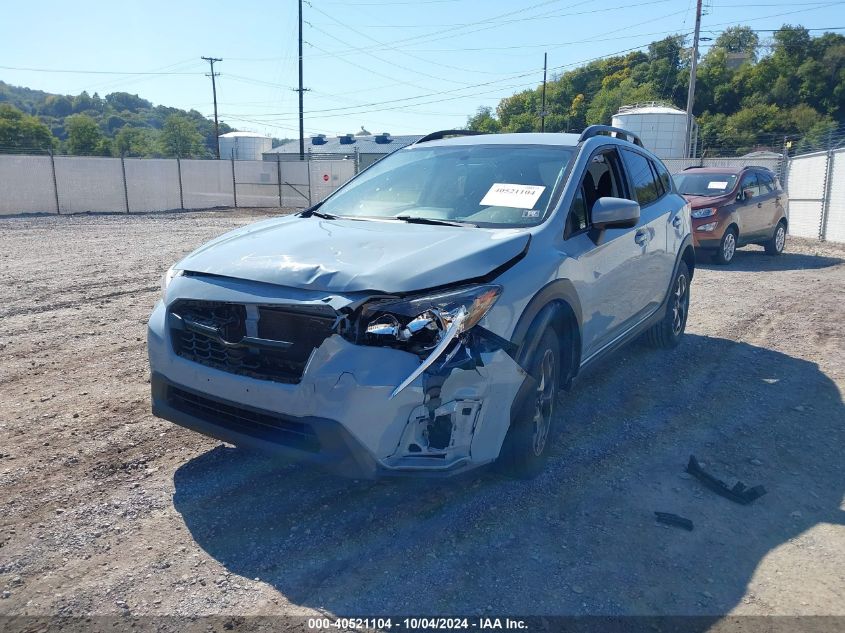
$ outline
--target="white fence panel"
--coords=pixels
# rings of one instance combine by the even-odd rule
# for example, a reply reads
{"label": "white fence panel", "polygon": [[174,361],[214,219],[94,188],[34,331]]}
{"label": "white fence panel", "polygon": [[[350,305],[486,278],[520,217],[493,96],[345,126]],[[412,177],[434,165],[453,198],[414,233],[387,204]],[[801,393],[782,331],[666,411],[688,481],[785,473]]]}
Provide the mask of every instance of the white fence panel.
{"label": "white fence panel", "polygon": [[310,163],[312,190],[312,199],[313,203],[320,202],[355,175],[355,166],[354,161],[337,160],[333,161],[313,161]]}
{"label": "white fence panel", "polygon": [[180,191],[178,167],[176,161],[171,159],[125,159],[125,166],[129,205],[130,212],[160,211],[177,209],[181,209]]}
{"label": "white fence panel", "polygon": [[297,161],[282,161],[280,164],[282,183],[282,206],[298,208],[304,208],[310,206],[311,195],[309,193],[309,162]]}
{"label": "white fence panel", "polygon": [[786,187],[789,198],[789,233],[796,236],[819,239],[821,232],[821,225],[824,200],[825,176],[827,165],[827,152],[823,152],[804,156],[799,156],[790,160],[788,167],[786,179]]}
{"label": "white fence panel", "polygon": [[184,205],[186,209],[197,209],[228,206],[234,206],[234,198],[231,162],[222,160],[191,160],[181,160]]}
{"label": "white fence panel", "polygon": [[50,156],[0,155],[0,215],[27,213],[57,213],[56,202]]}
{"label": "white fence panel", "polygon": [[260,161],[235,160],[234,164],[237,187],[238,206],[247,207],[279,207],[279,199],[278,174],[276,163]]}
{"label": "white fence panel", "polygon": [[845,150],[833,152],[831,172],[828,176],[829,182],[829,196],[827,202],[826,227],[824,233],[825,239],[838,242],[845,242]]}
{"label": "white fence panel", "polygon": [[121,160],[114,158],[84,157],[55,157],[55,164],[57,185],[60,203],[59,208],[62,213],[97,212],[126,212]]}

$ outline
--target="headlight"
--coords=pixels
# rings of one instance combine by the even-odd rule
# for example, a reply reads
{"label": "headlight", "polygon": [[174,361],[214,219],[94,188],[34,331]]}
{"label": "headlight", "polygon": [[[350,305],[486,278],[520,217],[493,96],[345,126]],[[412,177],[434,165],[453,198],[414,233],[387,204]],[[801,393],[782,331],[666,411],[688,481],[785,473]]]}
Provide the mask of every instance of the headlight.
{"label": "headlight", "polygon": [[704,208],[702,209],[698,209],[691,212],[691,217],[696,219],[709,217],[715,215],[719,209],[715,208]]}
{"label": "headlight", "polygon": [[474,327],[494,305],[502,290],[501,286],[484,285],[443,293],[400,300],[377,301],[367,305],[362,312],[363,334],[366,343],[396,345],[418,353],[425,352],[435,348],[460,315],[461,318],[456,334],[460,334]]}
{"label": "headlight", "polygon": [[170,267],[166,272],[161,279],[161,283],[162,299],[165,298],[167,289],[171,282],[174,278],[183,274],[183,271]]}
{"label": "headlight", "polygon": [[719,222],[711,222],[713,223],[709,223],[699,226],[697,229],[698,231],[711,232],[715,229],[718,223]]}

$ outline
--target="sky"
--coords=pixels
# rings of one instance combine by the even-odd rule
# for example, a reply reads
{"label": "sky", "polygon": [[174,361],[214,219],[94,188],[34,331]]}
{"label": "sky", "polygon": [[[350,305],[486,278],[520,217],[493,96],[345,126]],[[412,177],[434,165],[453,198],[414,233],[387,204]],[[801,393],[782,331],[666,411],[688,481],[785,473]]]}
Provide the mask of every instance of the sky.
{"label": "sky", "polygon": [[[501,98],[542,83],[543,53],[547,52],[550,77],[593,59],[640,48],[669,34],[693,32],[696,0],[522,0],[311,0],[303,3],[305,134],[336,134],[360,131],[412,134],[459,127],[481,106],[495,107]],[[297,0],[221,2],[215,1],[73,2],[42,1],[9,3],[0,22],[0,81],[62,94],[130,92],[158,104],[197,110],[210,117],[213,111],[209,66],[200,56],[223,58],[216,66],[220,118],[236,128],[281,137],[298,137]],[[702,36],[714,39],[724,28],[739,24],[762,30],[793,24],[845,33],[845,0],[704,0]],[[771,33],[760,32],[761,41],[771,37]]]}

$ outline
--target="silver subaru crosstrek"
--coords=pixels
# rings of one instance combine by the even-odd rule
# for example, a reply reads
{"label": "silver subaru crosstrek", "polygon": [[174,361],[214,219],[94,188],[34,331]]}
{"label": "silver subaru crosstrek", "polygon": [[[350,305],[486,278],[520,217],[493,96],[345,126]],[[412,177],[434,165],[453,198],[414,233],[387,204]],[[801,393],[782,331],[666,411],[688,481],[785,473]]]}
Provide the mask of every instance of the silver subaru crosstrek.
{"label": "silver subaru crosstrek", "polygon": [[553,423],[567,416],[556,412],[556,396],[586,365],[643,333],[658,347],[675,347],[685,330],[694,262],[689,205],[676,191],[666,167],[630,132],[594,125],[580,134],[477,134],[452,131],[434,133],[372,165],[319,204],[297,214],[259,222],[221,236],[188,255],[165,273],[162,296],[149,319],[148,337],[153,411],[157,416],[233,444],[261,449],[288,458],[319,463],[351,478],[396,474],[455,474],[493,461],[515,476],[533,476],[541,470]]}

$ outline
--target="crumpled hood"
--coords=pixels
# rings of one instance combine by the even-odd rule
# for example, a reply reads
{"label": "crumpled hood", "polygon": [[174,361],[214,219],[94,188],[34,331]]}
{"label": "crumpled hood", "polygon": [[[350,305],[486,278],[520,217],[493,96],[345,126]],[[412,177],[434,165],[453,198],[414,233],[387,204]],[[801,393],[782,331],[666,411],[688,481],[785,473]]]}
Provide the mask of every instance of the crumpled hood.
{"label": "crumpled hood", "polygon": [[708,207],[719,207],[724,206],[730,203],[734,200],[734,193],[730,193],[718,196],[700,196],[683,194],[683,196],[690,204],[692,210]]}
{"label": "crumpled hood", "polygon": [[421,225],[395,221],[326,220],[315,217],[288,216],[259,222],[228,233],[206,244],[187,256],[176,267],[180,269],[327,292],[381,291],[387,293],[402,293],[445,285],[484,276],[522,253],[531,238],[525,230]]}

